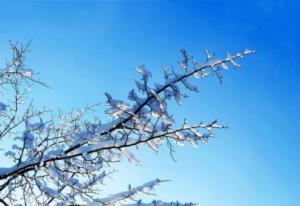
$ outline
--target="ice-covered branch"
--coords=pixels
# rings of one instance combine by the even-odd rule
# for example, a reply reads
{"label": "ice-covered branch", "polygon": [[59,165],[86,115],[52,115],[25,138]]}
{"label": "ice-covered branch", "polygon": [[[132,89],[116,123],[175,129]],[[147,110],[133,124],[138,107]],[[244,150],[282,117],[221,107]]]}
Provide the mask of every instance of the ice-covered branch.
{"label": "ice-covered branch", "polygon": [[[193,91],[198,91],[197,87],[188,82],[188,78],[192,77],[199,78],[199,72],[203,78],[207,77],[209,74],[207,70],[211,70],[211,74],[215,74],[222,82],[221,69],[228,70],[227,64],[231,64],[235,67],[239,67],[235,60],[255,52],[247,49],[246,49],[241,53],[237,53],[236,55],[231,55],[227,52],[227,57],[220,59],[214,59],[211,54],[207,56],[207,62],[200,64],[191,56],[187,55],[186,50],[181,50],[183,58],[179,65],[185,69],[183,74],[176,73],[173,69],[169,72],[168,67],[164,67],[164,72],[165,82],[163,85],[155,83],[154,88],[149,87],[149,78],[152,76],[150,71],[147,71],[144,66],[138,66],[137,71],[142,74],[142,82],[136,81],[139,90],[146,94],[146,97],[139,97],[137,93],[133,90],[129,92],[128,99],[136,103],[132,107],[123,101],[113,99],[111,95],[107,94],[109,108],[105,112],[112,117],[112,121],[101,126],[99,133],[102,135],[112,134],[115,130],[123,129],[125,124],[133,124],[141,126],[142,128],[147,125],[151,127],[153,123],[148,116],[159,117],[167,125],[172,125],[174,121],[169,114],[167,108],[167,100],[174,98],[179,105],[181,97],[185,97],[178,84],[182,83],[186,89]],[[80,147],[87,142],[81,142],[70,147],[66,152],[67,153]],[[192,65],[190,70],[188,70],[188,64]]]}
{"label": "ice-covered branch", "polygon": [[162,182],[164,182],[164,180],[161,180],[157,179],[146,183],[142,185],[137,187],[133,187],[133,189],[129,184],[128,190],[123,192],[118,193],[105,198],[95,200],[99,205],[99,203],[102,205],[115,205],[124,201],[129,200],[134,200],[134,197],[139,193],[149,194],[153,189],[154,187],[155,186]]}
{"label": "ice-covered branch", "polygon": [[[178,63],[181,69],[177,71],[172,67],[164,65],[163,70],[164,81],[160,83],[151,83],[152,74],[144,65],[138,66],[137,71],[142,77],[135,82],[137,88],[130,91],[128,95],[128,100],[117,100],[110,94],[106,92],[107,106],[105,112],[111,119],[105,123],[98,119],[92,120],[85,118],[86,114],[96,109],[95,105],[74,112],[57,115],[45,109],[39,110],[34,108],[32,102],[28,104],[24,103],[29,88],[35,83],[45,85],[35,78],[33,71],[24,65],[26,48],[16,44],[12,44],[12,58],[0,72],[0,86],[2,98],[0,104],[0,139],[10,139],[13,143],[11,149],[5,147],[5,154],[12,162],[11,167],[0,167],[0,198],[2,204],[47,205],[66,205],[83,204],[114,205],[132,198],[137,194],[153,188],[153,186],[161,182],[161,180],[156,180],[134,188],[129,187],[127,191],[116,194],[106,198],[98,198],[98,193],[105,178],[114,171],[109,168],[115,163],[126,159],[135,164],[141,164],[132,150],[146,145],[155,152],[159,152],[162,144],[167,144],[172,156],[173,144],[181,145],[185,143],[191,143],[194,147],[201,143],[206,143],[214,134],[214,130],[226,128],[215,121],[208,123],[190,124],[185,120],[179,126],[168,107],[168,102],[174,101],[180,104],[182,98],[187,97],[186,91],[199,92],[198,86],[194,85],[192,78],[205,78],[210,75],[215,75],[222,83],[222,70],[226,71],[229,65],[239,67],[235,60],[255,52],[247,49],[234,55],[228,53],[226,57],[221,59],[215,58],[211,52],[205,50],[206,60],[200,64],[184,50],[181,50],[182,58]],[[136,200],[135,205],[189,205],[193,203],[187,203],[155,201],[146,204]]]}

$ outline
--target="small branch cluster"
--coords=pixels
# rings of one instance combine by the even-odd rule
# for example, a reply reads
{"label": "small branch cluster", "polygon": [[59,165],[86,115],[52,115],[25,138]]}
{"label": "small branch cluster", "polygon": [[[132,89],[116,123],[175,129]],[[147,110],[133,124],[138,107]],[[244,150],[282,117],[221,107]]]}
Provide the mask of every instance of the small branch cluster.
{"label": "small branch cluster", "polygon": [[7,205],[111,205],[124,204],[128,201],[137,205],[192,205],[192,203],[187,203],[155,201],[151,203],[144,203],[136,197],[139,193],[150,194],[154,186],[162,182],[162,180],[155,180],[134,188],[129,186],[128,190],[108,197],[101,198],[100,190],[104,180],[114,172],[110,166],[114,163],[122,161],[124,157],[134,164],[141,164],[132,151],[132,148],[139,148],[144,144],[155,152],[159,152],[161,144],[167,144],[172,157],[175,144],[190,143],[195,146],[201,143],[206,143],[213,134],[214,129],[226,128],[215,121],[206,124],[202,122],[192,125],[185,120],[181,126],[176,126],[175,121],[168,108],[168,103],[173,100],[180,104],[182,99],[187,96],[184,91],[198,92],[198,86],[191,84],[191,78],[202,79],[214,74],[222,82],[221,70],[228,70],[228,65],[239,67],[235,60],[254,52],[247,49],[235,55],[228,54],[224,59],[217,59],[206,49],[207,60],[200,64],[184,50],[181,50],[182,58],[178,63],[181,70],[176,72],[171,66],[163,65],[164,83],[151,83],[152,73],[143,65],[136,68],[141,77],[135,83],[138,90],[131,90],[128,95],[128,102],[115,99],[109,93],[105,94],[107,98],[107,108],[105,112],[110,118],[109,122],[103,123],[99,120],[89,121],[84,120],[85,113],[95,109],[97,105],[72,113],[62,114],[58,116],[47,110],[36,110],[31,103],[25,105],[24,101],[30,87],[35,83],[46,85],[35,78],[33,71],[25,66],[25,55],[28,48],[18,44],[11,44],[12,58],[0,72],[1,101],[0,106],[0,140],[14,142],[11,149],[0,147],[6,150],[5,154],[11,161],[11,167],[0,167],[0,203]]}

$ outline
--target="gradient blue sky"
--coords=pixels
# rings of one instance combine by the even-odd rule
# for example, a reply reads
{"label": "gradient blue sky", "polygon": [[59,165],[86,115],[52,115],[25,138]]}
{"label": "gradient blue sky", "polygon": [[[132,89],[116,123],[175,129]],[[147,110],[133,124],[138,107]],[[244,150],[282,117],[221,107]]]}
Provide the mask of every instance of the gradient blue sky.
{"label": "gradient blue sky", "polygon": [[104,105],[105,101],[103,93],[108,90],[114,97],[126,98],[128,91],[134,87],[134,79],[138,77],[134,69],[137,64],[145,64],[154,74],[154,79],[161,80],[161,63],[175,64],[179,57],[178,49],[183,47],[200,60],[204,58],[203,49],[208,48],[220,56],[224,55],[226,50],[239,51],[245,47],[257,50],[257,54],[242,60],[242,70],[226,72],[222,87],[215,78],[199,82],[200,94],[193,95],[183,103],[182,107],[172,106],[172,110],[178,122],[185,117],[196,124],[199,120],[210,121],[217,118],[223,123],[230,126],[228,130],[217,132],[218,137],[194,150],[191,146],[178,147],[175,155],[177,162],[172,161],[165,149],[157,155],[147,150],[137,153],[144,165],[136,167],[125,163],[118,166],[119,172],[112,181],[107,182],[107,191],[111,192],[125,189],[128,183],[135,185],[156,178],[165,178],[173,181],[162,185],[156,190],[158,199],[188,201],[198,202],[202,206],[293,206],[300,205],[300,139],[299,132],[300,126],[299,69],[300,4],[299,0],[207,1],[114,1],[25,1],[0,1],[0,48],[1,64],[8,55],[8,40],[32,41],[31,52],[26,63],[40,73],[40,78],[50,85],[51,89],[35,87],[32,96],[39,107],[45,105],[53,109],[60,108],[66,111],[100,102]]}

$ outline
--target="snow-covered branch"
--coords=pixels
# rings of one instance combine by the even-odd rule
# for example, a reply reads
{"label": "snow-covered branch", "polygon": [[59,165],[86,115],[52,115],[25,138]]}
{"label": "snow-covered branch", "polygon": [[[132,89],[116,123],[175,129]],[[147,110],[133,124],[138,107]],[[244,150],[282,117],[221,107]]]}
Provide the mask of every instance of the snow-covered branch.
{"label": "snow-covered branch", "polygon": [[[156,180],[134,188],[129,187],[127,191],[105,198],[101,198],[98,193],[104,180],[114,171],[110,169],[113,164],[127,159],[134,164],[141,164],[132,150],[146,145],[155,152],[159,152],[162,144],[167,144],[170,150],[170,155],[174,151],[173,144],[181,145],[187,143],[196,146],[200,143],[206,143],[214,134],[214,130],[226,128],[215,121],[208,123],[189,124],[185,119],[179,126],[168,107],[168,102],[174,101],[180,104],[182,99],[187,97],[186,91],[199,92],[198,87],[192,83],[192,78],[204,79],[213,74],[222,84],[222,71],[228,70],[229,66],[239,67],[235,60],[255,52],[247,49],[234,55],[227,53],[226,57],[220,59],[213,56],[211,52],[205,49],[206,60],[201,64],[183,49],[181,50],[182,58],[178,63],[180,68],[177,72],[173,67],[164,65],[163,70],[164,81],[160,83],[151,83],[152,73],[143,65],[136,68],[141,77],[135,82],[137,88],[130,91],[128,95],[128,100],[117,100],[110,94],[106,92],[107,106],[105,112],[111,119],[105,123],[97,119],[91,121],[85,118],[86,114],[97,109],[97,105],[73,112],[58,115],[45,109],[41,110],[35,109],[32,102],[26,103],[25,98],[33,84],[45,85],[36,78],[32,70],[25,66],[25,54],[28,48],[18,44],[11,44],[12,52],[12,58],[0,72],[0,87],[1,91],[0,112],[0,139],[13,142],[11,150],[0,145],[0,149],[5,149],[5,156],[11,160],[11,166],[0,167],[0,203],[9,205],[19,203],[23,205],[84,205],[88,204],[107,205],[123,204],[124,200],[131,199],[141,193],[161,182],[161,180]],[[135,201],[135,205],[189,205],[193,203],[187,203],[155,201],[146,204],[141,201]]]}
{"label": "snow-covered branch", "polygon": [[140,186],[132,188],[130,184],[127,191],[126,191],[115,194],[108,197],[96,200],[94,201],[97,202],[99,205],[99,203],[102,205],[115,205],[125,201],[129,199],[134,201],[134,196],[138,194],[138,193],[151,194],[151,192],[155,186],[164,181],[162,180],[157,179],[152,181],[151,181],[144,184]]}

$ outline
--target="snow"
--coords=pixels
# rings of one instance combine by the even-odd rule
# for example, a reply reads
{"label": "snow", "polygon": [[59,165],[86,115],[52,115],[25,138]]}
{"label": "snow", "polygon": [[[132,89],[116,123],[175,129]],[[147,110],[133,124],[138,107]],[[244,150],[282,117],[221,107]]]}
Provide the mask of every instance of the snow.
{"label": "snow", "polygon": [[159,152],[159,147],[157,143],[156,144],[155,140],[151,140],[147,142],[147,143],[151,149],[155,150],[153,151]]}
{"label": "snow", "polygon": [[145,100],[144,98],[140,98],[134,90],[131,90],[128,95],[128,99],[132,101],[135,101],[138,105],[142,104]]}
{"label": "snow", "polygon": [[10,167],[0,167],[0,179],[4,176],[9,175],[9,174],[14,172],[15,171],[25,167],[34,163],[33,161],[27,160],[29,161],[25,161],[18,164],[16,164]]}
{"label": "snow", "polygon": [[34,143],[35,139],[34,135],[30,132],[26,131],[26,133],[25,131],[23,135],[24,137],[24,148],[29,149],[35,148],[34,147]]}
{"label": "snow", "polygon": [[209,60],[212,58],[213,58],[213,54],[209,51],[207,50],[209,49],[206,49],[204,50],[208,61]]}
{"label": "snow", "polygon": [[254,51],[250,50],[246,48],[244,50],[244,55],[250,54],[256,52]]}
{"label": "snow", "polygon": [[186,88],[190,90],[195,92],[199,92],[198,88],[196,87],[198,86],[193,85],[190,83],[189,83],[187,79],[183,79],[185,80],[182,80],[182,82]]}
{"label": "snow", "polygon": [[27,123],[26,126],[26,130],[29,131],[39,131],[37,132],[42,133],[44,128],[45,128],[45,125],[42,121],[41,119],[40,122],[34,123]]}
{"label": "snow", "polygon": [[127,147],[122,147],[124,148],[121,148],[122,153],[127,157],[129,161],[137,165],[141,164],[140,163],[140,161],[134,156],[132,152],[131,153]]}
{"label": "snow", "polygon": [[221,67],[225,70],[228,70],[228,66],[224,63],[221,63]]}
{"label": "snow", "polygon": [[0,102],[0,112],[6,111],[6,107],[7,107],[4,103]]}
{"label": "snow", "polygon": [[124,200],[131,197],[136,194],[141,192],[144,193],[149,193],[149,191],[153,190],[154,186],[158,185],[160,183],[164,181],[157,179],[152,181],[151,181],[144,184],[140,186],[132,188],[130,187],[129,186],[128,191],[121,192],[110,196],[105,198],[100,199],[97,201],[103,204],[103,205],[110,204]]}
{"label": "snow", "polygon": [[151,72],[146,69],[145,70],[145,65],[139,65],[141,66],[137,66],[136,70],[143,75],[143,77],[147,78],[148,80],[149,77],[153,77],[152,76]]}
{"label": "snow", "polygon": [[37,179],[35,180],[38,187],[41,191],[51,197],[57,197],[59,196],[59,192],[56,190],[46,186],[44,183]]}
{"label": "snow", "polygon": [[24,76],[30,78],[33,74],[33,70],[29,69],[22,69],[21,72],[23,75]]}
{"label": "snow", "polygon": [[14,158],[16,154],[15,153],[11,151],[7,151],[5,154],[5,156],[7,156],[13,158]]}
{"label": "snow", "polygon": [[231,58],[230,62],[234,67],[239,68],[241,66],[237,63],[232,59]]}
{"label": "snow", "polygon": [[146,92],[147,90],[147,89],[146,85],[138,80],[135,80],[136,85],[139,90],[139,91]]}

